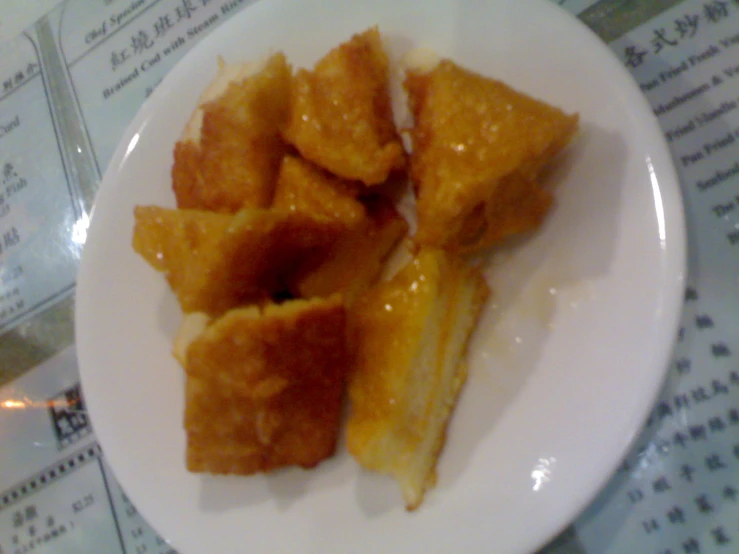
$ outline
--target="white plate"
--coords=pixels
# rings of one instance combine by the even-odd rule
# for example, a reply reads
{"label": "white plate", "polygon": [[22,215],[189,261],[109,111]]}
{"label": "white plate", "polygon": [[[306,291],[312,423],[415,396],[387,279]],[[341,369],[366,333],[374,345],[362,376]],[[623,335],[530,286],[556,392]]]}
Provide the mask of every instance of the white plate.
{"label": "white plate", "polygon": [[[77,291],[77,346],[84,390],[94,426],[107,457],[123,487],[153,526],[184,553],[289,552],[528,552],[540,546],[573,519],[605,483],[634,439],[661,385],[677,327],[683,283],[685,244],[681,199],[670,157],[653,115],[631,78],[597,37],[564,12],[545,1],[369,0],[346,2],[315,0],[261,0],[202,41],[166,78],[133,121],[116,152],[100,187],[81,266]],[[345,452],[313,471],[290,470],[269,477],[207,478],[187,473],[184,466],[183,377],[169,350],[180,315],[164,279],[135,255],[130,246],[134,204],[174,205],[169,178],[173,146],[203,87],[214,76],[218,55],[229,61],[254,60],[281,48],[296,65],[309,65],[335,44],[376,23],[389,39],[395,54],[421,44],[468,66],[582,116],[582,134],[553,178],[558,184],[556,209],[540,233],[501,258],[487,270],[498,302],[487,310],[471,348],[471,374],[452,424],[439,469],[439,483],[417,513],[406,514],[393,481],[362,472]]]}

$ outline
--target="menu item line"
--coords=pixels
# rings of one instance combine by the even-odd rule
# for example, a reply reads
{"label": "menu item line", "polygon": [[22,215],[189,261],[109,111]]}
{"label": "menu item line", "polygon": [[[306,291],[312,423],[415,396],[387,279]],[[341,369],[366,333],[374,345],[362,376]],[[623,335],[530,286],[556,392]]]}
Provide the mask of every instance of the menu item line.
{"label": "menu item line", "polygon": [[[118,22],[113,31],[107,32],[108,28],[107,24],[108,20],[103,21],[99,29],[90,31],[87,35],[85,42],[87,42],[87,36],[103,37],[93,42],[93,45],[88,49],[83,51],[68,63],[70,69],[89,54],[120,32],[127,29],[128,25],[144,14],[149,10],[161,2],[161,0],[154,0],[147,6],[137,13],[134,11],[144,5],[144,1],[142,0],[134,4],[135,8],[125,14],[128,19],[124,21],[121,14],[113,20]],[[66,55],[62,44],[62,54]]]}
{"label": "menu item line", "polygon": [[101,454],[100,446],[95,443],[81,448],[69,455],[56,461],[42,470],[0,493],[0,512],[4,511],[25,500],[31,495],[53,484],[59,479],[91,462],[96,461]]}

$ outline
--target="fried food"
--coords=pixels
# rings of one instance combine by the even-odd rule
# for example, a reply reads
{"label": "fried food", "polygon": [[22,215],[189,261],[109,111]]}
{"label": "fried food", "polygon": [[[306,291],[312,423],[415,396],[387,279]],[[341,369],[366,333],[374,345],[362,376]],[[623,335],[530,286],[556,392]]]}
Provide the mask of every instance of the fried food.
{"label": "fried food", "polygon": [[213,323],[191,343],[187,351],[185,427],[187,434],[186,464],[189,471],[219,474],[250,474],[270,471],[290,464],[311,468],[335,452],[344,384],[349,365],[345,345],[345,309],[340,298],[336,296],[326,299],[288,301],[284,304],[267,306],[262,314],[257,307],[240,308],[232,311]]}
{"label": "fried food", "polygon": [[552,193],[538,183],[542,168],[569,143],[577,128],[578,118],[514,90],[502,82],[489,79],[460,67],[450,60],[441,60],[433,69],[426,71],[408,71],[405,83],[415,121],[411,134],[413,146],[410,171],[417,197],[418,231],[415,238],[418,243],[462,251],[471,251],[497,244],[514,234],[534,229],[541,223],[552,203]]}
{"label": "fried food", "polygon": [[340,239],[329,257],[312,271],[307,272],[296,281],[292,289],[296,295],[302,297],[325,296],[338,292],[342,294],[347,302],[351,303],[356,296],[364,291],[376,281],[382,272],[385,261],[401,239],[407,235],[409,226],[390,201],[385,198],[378,196],[364,200],[368,214],[353,231],[346,234]]}
{"label": "fried food", "polygon": [[[413,148],[409,163],[394,124],[389,88],[389,61],[375,27],[334,48],[311,69],[292,73],[282,53],[256,65],[221,66],[175,148],[172,177],[178,210],[136,206],[133,247],[155,269],[164,273],[185,314],[171,349],[186,373],[184,424],[187,436],[186,465],[190,472],[247,475],[293,465],[310,468],[334,454],[340,425],[342,398],[347,381],[351,409],[346,428],[348,450],[364,468],[390,475],[399,483],[407,510],[416,510],[436,481],[436,465],[444,446],[447,428],[467,376],[466,348],[490,291],[480,270],[466,263],[459,254],[481,250],[540,225],[552,205],[552,193],[541,183],[544,167],[569,143],[577,129],[578,118],[434,55],[419,51],[404,81],[414,122],[410,135]],[[410,228],[388,195],[394,196],[409,164],[419,227],[405,257],[412,260],[387,281],[401,262],[390,254]]]}
{"label": "fried food", "polygon": [[288,155],[283,159],[277,181],[272,207],[279,210],[312,214],[329,218],[343,223],[350,229],[365,218],[365,208],[357,198],[364,187],[359,183],[338,178],[327,173],[311,163],[298,157]]}
{"label": "fried food", "polygon": [[359,293],[369,287],[379,276],[384,261],[395,246],[408,232],[408,224],[387,199],[374,195],[360,199],[356,197],[363,192],[365,187],[358,183],[335,178],[309,162],[296,157],[287,156],[283,161],[277,185],[273,207],[298,213],[314,214],[326,217],[345,225],[347,230],[325,261],[311,271],[304,273],[292,282],[290,289],[295,296],[305,298],[341,293],[349,303]]}
{"label": "fried food", "polygon": [[349,385],[351,412],[347,427],[348,449],[361,465],[368,469],[392,475],[399,482],[408,510],[416,509],[422,502],[425,492],[436,483],[436,463],[444,444],[446,428],[467,373],[464,357],[467,343],[489,291],[479,270],[465,266],[460,260],[441,250],[422,248],[414,259],[391,280],[377,285],[358,298],[352,309],[350,322],[355,362]]}
{"label": "fried food", "polygon": [[182,137],[175,145],[172,173],[173,188],[179,208],[208,210],[233,214],[243,207],[267,207],[271,202],[274,183],[285,148],[278,129],[286,120],[289,101],[291,70],[282,53],[277,53],[261,64],[222,65],[215,80],[202,96],[199,106],[188,124]]}
{"label": "fried food", "polygon": [[405,164],[405,154],[394,125],[388,88],[388,59],[383,49],[380,35],[377,28],[372,28],[333,49],[317,63],[312,71],[300,69],[293,78],[291,89],[292,95],[288,121],[283,132],[284,138],[297,149],[304,158],[345,179],[361,181],[368,185],[379,184],[386,180],[390,171],[403,168]]}
{"label": "fried food", "polygon": [[188,271],[194,260],[201,258],[224,236],[233,222],[234,216],[194,210],[175,210],[154,206],[135,206],[134,211],[135,222],[132,245],[135,251],[140,255],[157,271],[164,272],[172,290],[177,294],[189,278]]}
{"label": "fried food", "polygon": [[248,303],[268,301],[271,295],[287,289],[290,281],[313,269],[326,258],[344,232],[343,226],[330,220],[311,217],[304,214],[270,210],[244,210],[233,216],[193,210],[174,210],[152,206],[138,206],[135,210],[134,248],[157,270],[163,271],[184,312],[203,312],[211,316],[218,316],[230,309]]}

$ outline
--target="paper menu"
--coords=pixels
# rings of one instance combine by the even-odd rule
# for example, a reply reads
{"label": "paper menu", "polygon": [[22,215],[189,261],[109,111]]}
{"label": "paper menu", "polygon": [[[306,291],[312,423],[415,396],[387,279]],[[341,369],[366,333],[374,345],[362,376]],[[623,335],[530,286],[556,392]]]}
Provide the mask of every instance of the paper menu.
{"label": "paper menu", "polygon": [[2,409],[0,437],[4,445],[12,443],[13,448],[3,448],[0,455],[0,552],[7,554],[24,554],[28,552],[51,552],[65,554],[100,553],[151,553],[170,554],[174,552],[164,540],[156,535],[141,517],[118,485],[96,442],[80,392],[74,348],[69,347],[0,390],[0,405]]}
{"label": "paper menu", "polygon": [[93,9],[89,0],[70,0],[49,21],[59,45],[59,53],[67,72],[82,125],[87,133],[95,165],[100,174],[104,170],[122,133],[145,99],[174,64],[197,42],[252,0],[138,0],[131,2],[96,2]]}
{"label": "paper menu", "polygon": [[[690,279],[681,334],[666,388],[636,448],[603,493],[570,530],[548,547],[547,552],[652,552],[656,553],[733,552],[739,543],[739,414],[739,370],[735,358],[739,345],[736,329],[738,246],[736,144],[730,137],[739,126],[739,85],[732,73],[739,49],[736,40],[739,3],[721,0],[633,2],[633,9],[615,0],[590,1],[566,0],[559,3],[597,28],[609,30],[612,50],[631,71],[657,113],[670,142],[684,189],[690,240]],[[44,313],[27,312],[11,326],[17,342],[28,342],[25,329],[69,301],[76,265],[74,237],[83,240],[86,217],[97,182],[125,126],[160,79],[191,46],[246,4],[229,0],[68,0],[3,51],[0,73],[17,60],[10,72],[14,80],[21,64],[38,63],[37,70],[24,72],[44,93],[16,93],[8,98],[25,98],[18,104],[0,95],[0,122],[10,121],[13,129],[0,140],[0,163],[5,155],[4,141],[20,135],[21,121],[34,121],[33,144],[44,143],[42,162],[22,164],[11,159],[16,176],[27,180],[9,209],[19,214],[34,211],[45,224],[42,231],[24,219],[16,227],[20,239],[43,232],[70,258],[71,279],[68,291],[47,301]],[[86,422],[74,415],[84,413],[84,399],[79,396],[73,347],[49,349],[47,360],[2,388],[0,419],[0,437],[20,446],[0,452],[0,552],[46,551],[51,552],[167,552],[170,547],[147,526],[117,486]],[[54,282],[37,287],[42,293],[64,287],[64,271],[43,276]],[[23,401],[24,395],[45,407],[34,410],[11,405]],[[33,493],[30,483],[44,476],[49,484]],[[31,177],[42,184],[40,197],[31,195]],[[43,267],[38,257],[29,255],[28,267]],[[71,309],[58,326],[70,325]],[[13,147],[25,153],[28,141]],[[56,166],[56,173],[38,174]],[[0,215],[1,238],[5,217]],[[4,357],[0,340],[0,366]]]}
{"label": "paper menu", "polygon": [[[77,223],[82,217],[82,207],[78,191],[69,178],[63,156],[59,149],[56,123],[48,101],[50,90],[41,69],[41,62],[37,48],[32,38],[26,35],[3,48],[0,72],[0,334],[69,293],[74,285],[79,257],[84,240],[75,230]],[[38,270],[41,262],[45,270]]]}
{"label": "paper menu", "polygon": [[735,247],[739,218],[734,210],[739,192],[739,137],[735,133],[739,125],[739,75],[735,70],[739,56],[739,5],[735,2],[688,1],[679,3],[609,44],[633,75],[651,103],[668,140],[682,184],[688,224],[689,246],[689,284],[686,294],[683,323],[666,385],[639,443],[606,490],[575,524],[576,533],[562,541],[561,551],[685,553],[736,551],[739,543],[739,375],[736,357],[739,347],[737,308],[739,304],[739,260]]}

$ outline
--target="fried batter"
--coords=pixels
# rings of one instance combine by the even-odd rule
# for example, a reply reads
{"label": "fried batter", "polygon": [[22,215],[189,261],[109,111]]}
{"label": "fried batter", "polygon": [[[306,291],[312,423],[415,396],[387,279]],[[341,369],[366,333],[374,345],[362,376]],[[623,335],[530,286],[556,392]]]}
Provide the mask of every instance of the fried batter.
{"label": "fried batter", "polygon": [[235,219],[230,215],[192,210],[175,210],[154,206],[135,206],[134,211],[135,223],[132,242],[134,250],[140,255],[156,270],[165,273],[171,288],[176,293],[183,287],[188,278],[188,271],[193,261],[205,256],[224,235]]}
{"label": "fried batter", "polygon": [[365,208],[357,198],[364,188],[360,183],[344,180],[329,174],[307,161],[295,156],[286,156],[282,162],[279,173],[272,207],[280,210],[313,214],[342,222],[350,229],[365,218]]}
{"label": "fried batter", "polygon": [[354,230],[346,234],[339,241],[329,257],[314,270],[307,273],[298,280],[293,287],[295,294],[302,297],[326,296],[340,291],[348,303],[374,283],[381,273],[385,261],[395,246],[408,232],[409,226],[390,201],[380,196],[366,199],[367,215]]}
{"label": "fried batter", "polygon": [[421,249],[416,258],[390,281],[381,283],[358,298],[350,315],[355,367],[350,377],[351,414],[347,428],[348,449],[364,468],[392,475],[399,482],[408,510],[414,510],[421,504],[425,492],[435,484],[436,476],[435,466],[444,444],[446,427],[466,376],[465,349],[489,291],[479,270],[467,267],[459,260],[441,250]]}
{"label": "fried batter", "polygon": [[271,295],[287,289],[289,281],[313,269],[324,260],[344,232],[344,226],[330,220],[311,217],[304,214],[270,210],[244,210],[233,216],[193,210],[174,210],[152,206],[140,207],[135,208],[134,248],[156,269],[164,272],[172,289],[177,296],[183,312],[203,312],[212,316],[217,316],[232,308],[243,304],[268,300]]}
{"label": "fried batter", "polygon": [[458,66],[449,60],[442,60],[431,71],[408,71],[406,84],[415,121],[412,133],[411,177],[417,196],[418,232],[415,238],[419,243],[465,251],[471,251],[496,244],[513,234],[533,229],[541,223],[552,203],[551,193],[537,182],[543,167],[570,141],[577,129],[578,115],[565,115],[561,110],[518,92],[501,82],[486,78]]}
{"label": "fried batter", "polygon": [[175,146],[172,173],[173,187],[178,207],[233,213],[244,207],[267,207],[272,199],[274,183],[285,146],[279,134],[279,128],[286,120],[289,101],[291,71],[283,54],[278,52],[260,66],[247,65],[235,66],[222,66],[216,79],[205,93],[182,138]]}
{"label": "fried batter", "polygon": [[187,437],[187,467],[189,471],[222,474],[252,474],[290,465],[313,467],[334,453],[337,439],[343,388],[349,366],[345,345],[345,309],[339,297],[307,301],[298,300],[267,307],[262,315],[256,307],[235,309],[212,324],[188,347],[185,422]]}
{"label": "fried batter", "polygon": [[391,170],[404,168],[405,155],[394,125],[388,88],[388,61],[377,28],[372,28],[333,49],[317,63],[312,71],[298,70],[292,81],[292,95],[288,122],[283,132],[285,139],[296,147],[302,156],[342,178],[361,181],[368,185],[383,183]]}
{"label": "fried batter", "polygon": [[381,272],[383,262],[396,244],[408,231],[408,225],[389,200],[376,195],[360,199],[356,198],[365,188],[359,183],[343,180],[329,175],[309,162],[288,155],[283,161],[277,186],[273,207],[301,213],[320,215],[344,224],[347,230],[326,260],[314,270],[301,275],[292,283],[291,290],[296,297],[328,296],[339,291],[348,302],[372,284]]}

